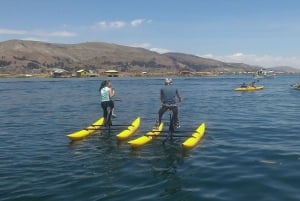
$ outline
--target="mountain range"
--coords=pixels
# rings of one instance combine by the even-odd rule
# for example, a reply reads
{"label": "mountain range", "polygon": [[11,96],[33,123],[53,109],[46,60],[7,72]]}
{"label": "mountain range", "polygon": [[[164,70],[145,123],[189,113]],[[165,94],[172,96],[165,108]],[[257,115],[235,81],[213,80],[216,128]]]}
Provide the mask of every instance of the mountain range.
{"label": "mountain range", "polygon": [[176,73],[183,71],[194,72],[230,73],[235,72],[252,72],[256,71],[262,67],[239,63],[229,63],[182,53],[167,53],[161,54],[142,48],[132,47],[115,44],[100,42],[90,42],[75,44],[59,44],[35,41],[15,40],[0,42],[0,73],[12,74],[39,73],[45,73],[54,68],[59,68],[67,71],[74,72],[80,69],[91,70],[98,73],[112,69],[128,73],[150,72],[163,73],[171,72]]}

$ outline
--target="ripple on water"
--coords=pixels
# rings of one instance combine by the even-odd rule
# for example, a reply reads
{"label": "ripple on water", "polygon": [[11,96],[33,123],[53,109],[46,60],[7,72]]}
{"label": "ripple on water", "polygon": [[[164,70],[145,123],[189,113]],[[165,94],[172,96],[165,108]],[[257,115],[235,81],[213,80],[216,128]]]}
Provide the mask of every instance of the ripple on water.
{"label": "ripple on water", "polygon": [[[202,122],[206,123],[206,133],[196,148],[187,152],[181,151],[181,143],[184,138],[176,138],[173,143],[162,144],[162,139],[157,139],[139,150],[131,150],[126,142],[118,145],[114,135],[100,135],[100,131],[81,141],[70,143],[66,135],[87,126],[101,115],[98,93],[99,82],[103,79],[60,79],[0,80],[1,86],[6,91],[0,95],[1,106],[0,119],[0,178],[1,200],[74,200],[173,200],[231,200],[287,200],[292,201],[300,200],[299,189],[300,174],[298,173],[300,156],[299,149],[299,102],[300,92],[288,89],[290,83],[299,79],[293,76],[281,76],[271,80],[261,80],[260,84],[265,85],[265,90],[251,93],[238,93],[232,90],[246,80],[250,80],[249,76],[221,76],[208,78],[200,77],[174,78],[174,86],[178,87],[184,99],[179,107],[182,131],[181,135],[188,135]],[[142,135],[153,126],[159,106],[159,90],[163,83],[163,78],[112,78],[117,94],[124,101],[116,103],[116,112],[119,116],[114,120],[120,124],[126,124],[137,116],[142,116],[141,127],[135,136]]]}

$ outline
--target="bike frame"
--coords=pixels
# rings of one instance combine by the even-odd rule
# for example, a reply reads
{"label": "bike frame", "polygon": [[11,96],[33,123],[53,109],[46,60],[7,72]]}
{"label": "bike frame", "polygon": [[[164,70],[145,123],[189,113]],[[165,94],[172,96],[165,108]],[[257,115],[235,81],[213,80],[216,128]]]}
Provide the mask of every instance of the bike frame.
{"label": "bike frame", "polygon": [[173,137],[173,134],[175,130],[175,123],[174,118],[173,107],[177,107],[177,105],[165,105],[167,108],[168,113],[169,111],[169,125],[167,138],[163,141],[163,144],[166,143],[164,142],[170,138],[172,141]]}

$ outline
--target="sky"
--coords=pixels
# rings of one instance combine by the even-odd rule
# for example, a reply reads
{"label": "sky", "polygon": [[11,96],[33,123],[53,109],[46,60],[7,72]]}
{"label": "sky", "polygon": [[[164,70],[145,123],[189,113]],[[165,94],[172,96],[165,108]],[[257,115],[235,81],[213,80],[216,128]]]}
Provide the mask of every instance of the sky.
{"label": "sky", "polygon": [[53,43],[73,44],[87,42],[104,42],[136,47],[140,47],[161,53],[172,52],[178,52],[229,62],[243,63],[265,67],[288,66],[300,68],[300,0],[160,0],[23,0],[0,0],[0,42],[15,39],[41,41]]}

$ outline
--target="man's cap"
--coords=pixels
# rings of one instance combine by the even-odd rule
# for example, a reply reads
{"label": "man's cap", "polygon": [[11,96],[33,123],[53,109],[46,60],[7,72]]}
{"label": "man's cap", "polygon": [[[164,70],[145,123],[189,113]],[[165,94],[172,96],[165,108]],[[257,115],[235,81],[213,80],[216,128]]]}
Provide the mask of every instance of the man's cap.
{"label": "man's cap", "polygon": [[165,78],[165,84],[172,84],[173,82],[171,78]]}

